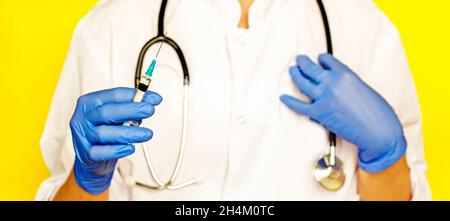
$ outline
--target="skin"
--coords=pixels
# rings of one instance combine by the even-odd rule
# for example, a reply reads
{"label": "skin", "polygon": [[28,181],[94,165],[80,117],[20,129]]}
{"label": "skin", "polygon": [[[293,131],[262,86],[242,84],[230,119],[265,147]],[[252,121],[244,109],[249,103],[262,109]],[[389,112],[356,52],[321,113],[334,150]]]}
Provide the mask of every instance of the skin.
{"label": "skin", "polygon": [[410,173],[405,156],[396,163],[387,169],[379,173],[372,174],[366,172],[361,169],[358,169],[357,176],[357,180],[358,192],[362,201],[407,201],[411,200],[412,194],[411,190],[410,177]]}
{"label": "skin", "polygon": [[80,188],[76,182],[75,177],[73,171],[72,171],[66,181],[56,194],[53,200],[56,201],[107,201],[109,198],[109,190],[97,195],[94,195],[87,192]]}
{"label": "skin", "polygon": [[[406,161],[406,157],[404,157],[393,165],[382,172],[374,174],[368,173],[359,168],[357,172],[358,190],[361,200],[366,201],[406,201],[411,199],[412,194],[411,189],[409,168]],[[105,201],[109,199],[109,190],[106,191],[98,195],[94,195],[86,192],[77,185],[74,175],[72,170],[72,172],[66,181],[57,193],[53,200],[58,201],[75,201],[79,200],[84,201]],[[242,12],[238,27],[248,29],[250,26],[248,19],[249,9],[253,2],[253,0],[240,0],[241,9]]]}
{"label": "skin", "polygon": [[248,29],[250,25],[249,22],[248,16],[250,7],[252,4],[254,0],[240,0],[241,12],[241,17],[239,23],[238,22],[238,27],[241,28]]}

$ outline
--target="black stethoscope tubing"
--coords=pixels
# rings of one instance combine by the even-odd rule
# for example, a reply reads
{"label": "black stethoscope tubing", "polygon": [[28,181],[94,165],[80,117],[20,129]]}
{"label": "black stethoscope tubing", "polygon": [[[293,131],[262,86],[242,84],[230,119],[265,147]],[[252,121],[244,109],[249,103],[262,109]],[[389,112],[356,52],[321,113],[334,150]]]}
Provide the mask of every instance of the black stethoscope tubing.
{"label": "black stethoscope tubing", "polygon": [[165,33],[164,28],[164,20],[166,8],[168,0],[162,0],[158,21],[158,31],[157,35],[148,41],[143,47],[139,55],[138,60],[137,67],[135,73],[135,87],[137,87],[142,76],[142,69],[145,56],[150,47],[158,43],[164,42],[171,46],[175,52],[176,52],[182,67],[184,81],[183,82],[184,85],[189,85],[190,81],[190,75],[187,63],[184,55],[179,45],[172,39],[164,34]]}
{"label": "black stethoscope tubing", "polygon": [[[332,41],[331,30],[327,13],[323,3],[322,0],[317,0],[317,3],[319,7],[321,14],[323,22],[324,29],[326,38],[327,48],[327,52],[332,55],[333,53],[333,45]],[[329,132],[329,138],[330,146],[336,146],[337,144],[336,139],[336,134],[332,132]]]}

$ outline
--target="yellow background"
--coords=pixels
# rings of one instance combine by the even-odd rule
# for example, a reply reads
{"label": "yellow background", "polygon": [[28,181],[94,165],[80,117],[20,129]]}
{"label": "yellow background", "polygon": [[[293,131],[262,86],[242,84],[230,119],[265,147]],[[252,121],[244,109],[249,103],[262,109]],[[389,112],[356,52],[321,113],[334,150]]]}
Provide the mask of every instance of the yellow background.
{"label": "yellow background", "polygon": [[[40,155],[39,142],[52,96],[69,44],[72,32],[78,21],[98,0],[0,0],[0,118],[3,125],[0,129],[0,200],[32,200],[39,185],[49,174]],[[450,148],[448,144],[450,119],[450,103],[447,98],[450,79],[448,54],[450,48],[447,42],[450,38],[448,29],[450,1],[436,0],[422,1],[400,0],[376,0],[375,2],[385,11],[398,27],[402,35],[417,86],[422,106],[424,126],[426,159],[429,165],[428,179],[432,188],[434,200],[450,200]]]}

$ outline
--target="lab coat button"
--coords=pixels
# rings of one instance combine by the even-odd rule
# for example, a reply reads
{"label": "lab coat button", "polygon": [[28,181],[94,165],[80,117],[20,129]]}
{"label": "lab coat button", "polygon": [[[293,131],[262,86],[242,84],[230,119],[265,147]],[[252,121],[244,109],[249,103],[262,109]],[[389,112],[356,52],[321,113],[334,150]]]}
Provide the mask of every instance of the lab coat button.
{"label": "lab coat button", "polygon": [[243,47],[245,44],[245,40],[242,38],[237,38],[236,41],[237,45],[241,47]]}
{"label": "lab coat button", "polygon": [[239,123],[239,124],[244,125],[245,125],[247,121],[246,122],[246,118],[245,115],[239,115],[237,119]]}

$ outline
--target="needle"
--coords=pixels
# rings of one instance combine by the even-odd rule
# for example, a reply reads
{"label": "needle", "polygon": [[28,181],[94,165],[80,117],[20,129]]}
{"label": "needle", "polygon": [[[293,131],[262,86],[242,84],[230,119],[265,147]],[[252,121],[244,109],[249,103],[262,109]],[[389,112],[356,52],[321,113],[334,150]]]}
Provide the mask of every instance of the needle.
{"label": "needle", "polygon": [[148,77],[152,77],[153,76],[153,72],[156,65],[156,60],[164,43],[165,43],[167,32],[166,32],[164,36],[162,37],[164,37],[160,45],[156,55],[154,59],[152,61],[149,67],[146,72],[146,74]]}
{"label": "needle", "polygon": [[164,43],[165,43],[166,37],[168,32],[166,32],[163,37],[164,37],[162,42],[161,43],[159,48],[155,57],[155,60],[157,58]]}

